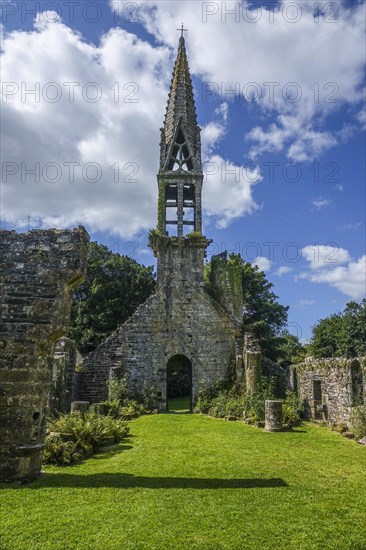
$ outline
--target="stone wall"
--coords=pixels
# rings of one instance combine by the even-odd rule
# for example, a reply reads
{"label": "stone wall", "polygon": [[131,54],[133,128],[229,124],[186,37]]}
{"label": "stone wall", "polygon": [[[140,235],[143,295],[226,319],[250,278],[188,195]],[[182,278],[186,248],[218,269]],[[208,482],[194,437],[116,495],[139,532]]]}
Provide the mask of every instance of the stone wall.
{"label": "stone wall", "polygon": [[0,342],[1,359],[0,366],[0,480],[35,477],[40,471],[40,456],[43,445],[47,404],[52,382],[52,368],[54,344],[66,331],[70,313],[72,290],[82,281],[85,274],[88,237],[84,228],[61,231],[56,230],[34,231],[21,235],[13,231],[0,231],[0,289],[1,309]]}
{"label": "stone wall", "polygon": [[107,384],[111,369],[117,369],[120,374],[127,373],[133,392],[138,394],[143,392],[144,384],[156,387],[162,411],[166,408],[166,393],[167,363],[174,355],[184,355],[192,364],[192,397],[194,403],[201,388],[209,386],[226,377],[230,361],[235,356],[235,340],[238,330],[226,311],[203,290],[203,247],[207,246],[207,241],[198,242],[188,239],[181,239],[182,244],[171,238],[171,246],[164,242],[164,249],[160,251],[160,258],[164,258],[160,278],[158,291],[145,302],[125,324],[93,352],[84,359],[84,368],[82,374],[82,389],[78,399],[94,402],[98,402],[107,398]]}
{"label": "stone wall", "polygon": [[52,385],[49,397],[49,401],[48,408],[51,413],[56,411],[61,412],[69,412],[73,398],[73,392],[77,354],[75,343],[68,338],[64,337],[56,342],[52,368]]}
{"label": "stone wall", "polygon": [[349,424],[352,407],[365,402],[366,358],[347,359],[343,358],[333,358],[329,359],[309,360],[295,366],[296,372],[298,391],[305,404],[305,410],[307,418],[326,421],[330,424]]}

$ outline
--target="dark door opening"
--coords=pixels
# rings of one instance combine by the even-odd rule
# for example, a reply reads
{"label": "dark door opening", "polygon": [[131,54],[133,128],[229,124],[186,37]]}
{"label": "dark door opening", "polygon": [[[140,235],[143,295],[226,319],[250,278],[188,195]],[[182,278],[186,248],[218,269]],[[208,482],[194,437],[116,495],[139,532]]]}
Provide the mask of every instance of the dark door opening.
{"label": "dark door opening", "polygon": [[167,366],[167,412],[192,412],[192,366],[190,361],[185,355],[176,355],[169,359]]}

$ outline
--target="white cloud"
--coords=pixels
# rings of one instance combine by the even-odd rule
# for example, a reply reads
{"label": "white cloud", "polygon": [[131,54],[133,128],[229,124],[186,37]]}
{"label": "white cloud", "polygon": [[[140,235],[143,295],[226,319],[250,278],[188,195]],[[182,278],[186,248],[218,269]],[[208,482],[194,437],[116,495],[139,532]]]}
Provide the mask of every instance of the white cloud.
{"label": "white cloud", "polygon": [[354,222],[356,223],[351,223],[345,224],[341,226],[337,227],[341,230],[356,230],[360,228],[362,224],[361,222]]}
{"label": "white cloud", "polygon": [[299,306],[302,308],[308,307],[316,303],[315,300],[304,299],[299,301]]}
{"label": "white cloud", "polygon": [[275,275],[281,276],[286,274],[292,271],[293,268],[292,268],[288,266],[281,266],[276,270]]}
{"label": "white cloud", "polygon": [[[2,76],[5,83],[13,82],[20,91],[11,94],[12,86],[7,87],[6,102],[2,103],[2,162],[9,163],[18,174],[8,177],[2,188],[3,219],[14,226],[26,226],[28,216],[32,216],[32,224],[41,227],[85,225],[93,231],[102,231],[128,238],[156,224],[157,174],[159,154],[160,129],[163,120],[176,48],[176,36],[173,50],[167,47],[156,47],[119,28],[112,29],[102,37],[99,47],[84,41],[81,35],[59,21],[48,12],[46,17],[39,18],[32,32],[14,31],[5,35],[2,45]],[[259,170],[249,171],[232,180],[220,171],[224,160],[215,155],[215,147],[224,134],[228,113],[227,103],[223,103],[214,116],[215,120],[204,128],[203,137],[206,158],[221,167],[216,174],[207,178],[205,185],[205,215],[212,216],[219,227],[226,227],[232,219],[254,211],[257,206],[252,196],[252,186],[261,179]],[[29,95],[22,101],[22,82],[29,91],[39,82],[39,98]],[[34,175],[24,173],[23,183],[21,162],[24,169],[31,170],[38,162],[39,182]],[[60,101],[52,102],[54,96],[61,93]],[[229,159],[227,165],[229,169],[234,166]]]}
{"label": "white cloud", "polygon": [[270,270],[272,263],[267,257],[262,256],[258,256],[253,260],[252,265],[256,265],[258,267],[260,271],[267,272]]}
{"label": "white cloud", "polygon": [[362,299],[366,293],[366,256],[363,256],[355,261],[351,261],[347,266],[337,267],[333,269],[323,270],[318,273],[312,273],[306,274],[306,278],[312,282],[321,283],[326,283],[338,290],[340,292],[353,299],[358,300]]}
{"label": "white cloud", "polygon": [[347,250],[330,245],[330,246],[319,245],[317,246],[308,246],[302,249],[303,255],[308,262],[310,270],[301,274],[299,278],[308,280],[315,283],[324,283],[329,285],[345,295],[357,300],[364,298],[366,291],[366,256],[362,256],[357,260],[353,260]]}
{"label": "white cloud", "polygon": [[332,267],[342,264],[345,264],[351,261],[351,257],[349,253],[346,249],[340,248],[334,243],[330,243],[326,245],[311,245],[307,246],[302,249],[302,255],[309,263],[310,269],[315,270]]}
{"label": "white cloud", "polygon": [[313,209],[314,210],[320,210],[326,208],[331,205],[332,201],[333,200],[328,199],[320,198],[312,201]]}
{"label": "white cloud", "polygon": [[[167,0],[163,2],[146,1],[140,4],[139,17],[147,29],[159,40],[174,47],[177,39],[177,21],[183,21],[188,29],[188,44],[191,67],[194,73],[202,76],[205,85],[209,84],[211,93],[215,89],[229,104],[233,99],[229,92],[225,98],[225,92],[236,88],[240,90],[235,95],[235,100],[248,100],[273,116],[267,125],[242,129],[253,142],[251,155],[254,159],[265,151],[285,151],[289,158],[296,161],[307,161],[348,138],[353,129],[352,125],[333,129],[326,129],[327,116],[337,111],[343,105],[353,105],[356,113],[363,96],[364,51],[359,46],[364,40],[364,9],[361,1],[349,7],[345,2],[339,3],[335,21],[330,25],[330,4],[326,3],[318,21],[314,20],[314,5],[310,2],[294,3],[299,16],[295,23],[289,21],[294,15],[285,0],[280,0],[273,9],[267,5],[258,8],[252,4],[242,2],[202,3],[194,1],[179,2]],[[356,127],[365,119],[360,113],[354,120]],[[236,10],[236,15],[229,15],[229,10]],[[254,94],[254,103],[249,90]],[[204,86],[203,97],[207,90]]]}

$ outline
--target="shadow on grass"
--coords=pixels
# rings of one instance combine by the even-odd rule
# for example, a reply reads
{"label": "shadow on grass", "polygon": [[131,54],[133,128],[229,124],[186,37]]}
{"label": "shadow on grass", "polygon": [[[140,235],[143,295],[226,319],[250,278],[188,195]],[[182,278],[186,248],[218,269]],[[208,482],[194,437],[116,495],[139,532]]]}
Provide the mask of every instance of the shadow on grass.
{"label": "shadow on grass", "polygon": [[102,448],[100,451],[91,457],[89,457],[97,460],[101,460],[110,458],[116,455],[116,454],[120,454],[123,451],[128,450],[133,448],[133,445],[117,444],[112,446]]}
{"label": "shadow on grass", "polygon": [[194,478],[156,477],[135,476],[131,474],[121,473],[105,473],[86,475],[75,475],[67,473],[44,473],[40,479],[33,484],[28,485],[28,489],[41,489],[45,487],[67,487],[94,488],[98,487],[115,488],[177,489],[239,489],[262,488],[287,487],[287,483],[282,478],[273,478],[265,479],[259,478],[237,479]]}

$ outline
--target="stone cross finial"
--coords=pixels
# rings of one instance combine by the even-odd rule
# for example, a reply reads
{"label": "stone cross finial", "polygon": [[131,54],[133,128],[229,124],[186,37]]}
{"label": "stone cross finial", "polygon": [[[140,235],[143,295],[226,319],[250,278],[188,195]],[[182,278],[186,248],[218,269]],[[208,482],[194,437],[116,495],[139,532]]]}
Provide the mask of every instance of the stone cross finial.
{"label": "stone cross finial", "polygon": [[184,37],[184,32],[189,32],[187,31],[189,30],[185,29],[184,28],[183,22],[181,28],[176,29],[179,31],[181,31],[181,37]]}

